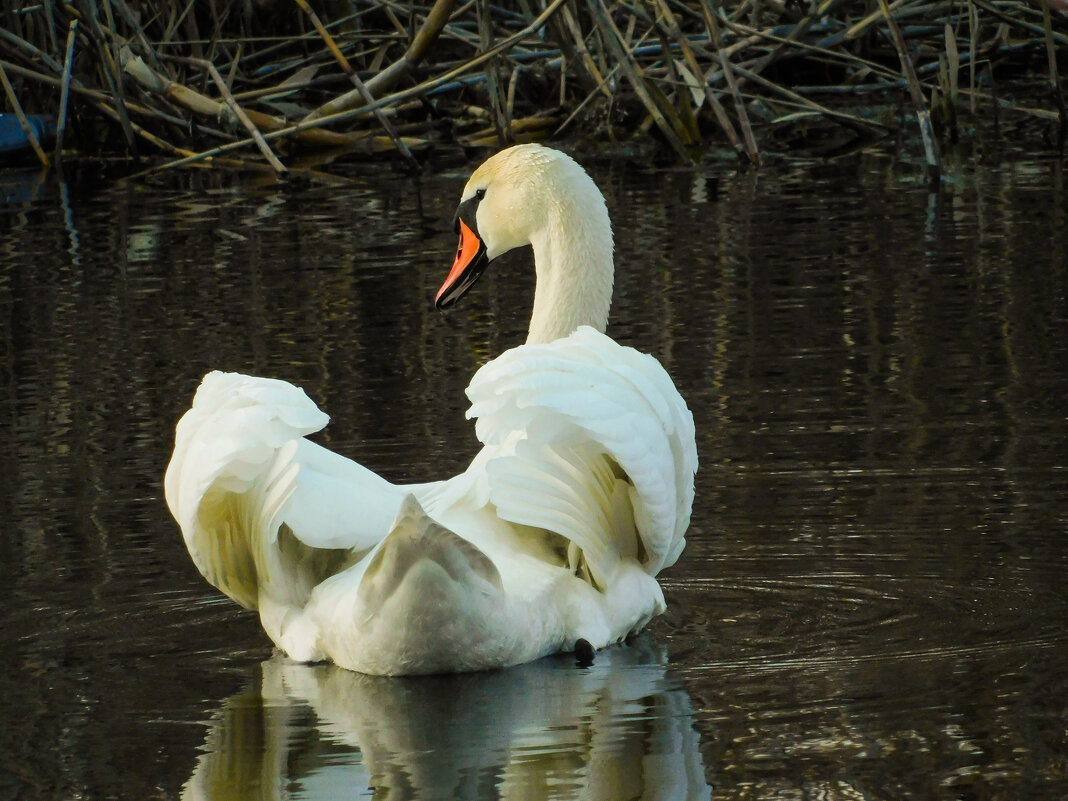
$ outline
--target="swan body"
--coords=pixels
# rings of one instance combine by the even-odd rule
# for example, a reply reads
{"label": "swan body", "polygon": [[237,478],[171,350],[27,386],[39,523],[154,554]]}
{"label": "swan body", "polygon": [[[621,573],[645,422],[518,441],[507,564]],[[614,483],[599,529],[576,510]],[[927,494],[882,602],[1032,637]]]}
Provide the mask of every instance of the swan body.
{"label": "swan body", "polygon": [[663,367],[654,358],[618,344],[605,335],[613,278],[611,230],[602,195],[580,166],[564,154],[534,144],[504,149],[475,171],[464,191],[455,222],[461,239],[455,263],[435,301],[447,309],[469,290],[490,260],[516,246],[533,245],[537,284],[527,343],[506,352],[477,371],[467,390],[482,449],[464,472],[448,480],[401,487],[305,438],[329,421],[301,389],[282,381],[214,371],[206,376],[176,430],[175,449],[165,477],[165,496],[194,562],[209,582],[246,608],[258,609],[264,630],[280,648],[297,661],[327,660],[359,672],[390,675],[472,671],[521,663],[586,642],[598,649],[639,630],[666,607],[655,575],[680,557],[690,516],[697,459],[692,417]]}

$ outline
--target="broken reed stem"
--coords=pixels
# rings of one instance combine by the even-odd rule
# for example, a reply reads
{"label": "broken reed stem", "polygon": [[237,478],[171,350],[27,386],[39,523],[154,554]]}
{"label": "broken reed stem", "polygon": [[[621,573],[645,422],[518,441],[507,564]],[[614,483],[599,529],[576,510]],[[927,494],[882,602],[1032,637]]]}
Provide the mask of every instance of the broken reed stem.
{"label": "broken reed stem", "polygon": [[[165,98],[197,114],[213,118],[231,119],[232,113],[228,106],[155,72],[139,57],[127,48],[122,51],[123,69],[147,91]],[[319,146],[345,146],[361,139],[366,135],[317,130],[318,126],[308,126],[308,130],[298,132],[300,140]],[[286,121],[267,114],[249,109],[244,110],[260,132],[278,131],[286,128]],[[200,66],[202,62],[190,59],[179,59],[184,63]],[[241,140],[242,145],[255,144],[254,139]]]}
{"label": "broken reed stem", "polygon": [[109,0],[118,11],[124,22],[134,32],[134,36],[141,46],[142,51],[154,68],[158,71],[162,71],[162,66],[141,25],[137,16],[129,8],[124,0]]}
{"label": "broken reed stem", "polygon": [[227,105],[233,112],[248,132],[261,152],[276,174],[280,175],[286,173],[286,168],[275,155],[256,126],[234,98],[217,68],[209,61],[203,61],[202,64],[209,73],[212,79],[223,96]]}
{"label": "broken reed stem", "polygon": [[939,181],[941,173],[941,162],[929,110],[903,36],[892,15],[886,0],[879,1],[902,66],[902,71],[907,81],[911,98],[918,121],[925,152],[924,173],[929,184],[935,184]]}
{"label": "broken reed stem", "polygon": [[575,55],[568,54],[568,61],[575,61],[581,65],[581,70],[576,70],[580,82],[586,92],[599,91],[607,98],[611,98],[611,92],[586,44],[585,38],[573,14],[570,6],[564,6],[554,21],[560,31],[560,43],[565,52],[570,48]]}

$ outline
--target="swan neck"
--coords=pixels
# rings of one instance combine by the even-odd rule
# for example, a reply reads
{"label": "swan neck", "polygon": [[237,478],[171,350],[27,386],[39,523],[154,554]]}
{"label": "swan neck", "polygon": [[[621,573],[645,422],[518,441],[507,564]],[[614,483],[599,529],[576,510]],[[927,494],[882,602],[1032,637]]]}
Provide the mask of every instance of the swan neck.
{"label": "swan neck", "polygon": [[603,334],[606,330],[613,288],[614,271],[611,227],[602,201],[601,208],[581,216],[574,209],[558,215],[540,232],[532,237],[537,282],[527,343],[548,342],[567,336],[581,326],[590,326]]}

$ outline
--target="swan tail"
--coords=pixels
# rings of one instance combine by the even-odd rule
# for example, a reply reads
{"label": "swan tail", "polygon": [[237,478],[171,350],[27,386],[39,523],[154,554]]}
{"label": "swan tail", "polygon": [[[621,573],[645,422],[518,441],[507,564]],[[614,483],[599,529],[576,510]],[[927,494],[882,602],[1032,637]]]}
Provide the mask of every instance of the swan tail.
{"label": "swan tail", "polygon": [[523,637],[525,627],[505,628],[503,612],[508,603],[500,570],[483,550],[429,517],[413,494],[405,498],[390,532],[366,559],[347,573],[340,573],[317,587],[310,606],[320,628],[323,647],[337,663],[368,674],[407,675],[475,670],[509,663],[514,639]]}
{"label": "swan tail", "polygon": [[400,508],[393,528],[369,561],[360,583],[358,595],[367,609],[380,609],[403,587],[410,572],[420,567],[422,563],[433,566],[458,585],[477,585],[487,590],[494,588],[499,592],[503,591],[501,577],[497,568],[485,553],[469,542],[430,518],[413,495],[408,495]]}
{"label": "swan tail", "polygon": [[[674,563],[683,549],[693,501],[697,457],[693,417],[663,367],[654,358],[619,344],[590,328],[582,327],[568,337],[544,344],[524,345],[510,350],[482,368],[469,385],[470,417],[477,417],[476,432],[482,442],[497,449],[503,459],[491,481],[491,500],[516,522],[542,520],[538,525],[565,537],[581,549],[594,574],[610,571],[612,558],[635,554],[646,571],[653,575]],[[521,498],[524,485],[534,488],[529,497],[537,502]],[[552,515],[568,522],[550,525]],[[586,477],[576,482],[576,472]],[[629,518],[633,527],[622,524]]]}

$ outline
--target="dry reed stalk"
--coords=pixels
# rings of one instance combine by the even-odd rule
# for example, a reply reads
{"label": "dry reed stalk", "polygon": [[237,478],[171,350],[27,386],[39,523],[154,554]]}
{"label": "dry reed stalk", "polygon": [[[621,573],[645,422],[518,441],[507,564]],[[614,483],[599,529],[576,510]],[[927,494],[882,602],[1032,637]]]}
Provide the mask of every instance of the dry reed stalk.
{"label": "dry reed stalk", "polygon": [[618,64],[602,80],[601,84],[588,93],[584,100],[579,103],[561,125],[552,134],[553,137],[559,136],[563,131],[578,115],[589,102],[595,98],[598,94],[615,76],[619,69]]}
{"label": "dry reed stalk", "polygon": [[[1024,30],[1044,38],[1046,34],[1044,26],[1030,23],[1009,14],[992,3],[982,0],[968,0],[972,3],[1009,25]],[[1068,46],[1068,39],[1065,35],[1051,31],[1051,37],[1059,46]]]}
{"label": "dry reed stalk", "polygon": [[767,40],[786,44],[797,51],[836,60],[846,64],[851,64],[858,68],[868,70],[874,74],[900,81],[900,75],[888,69],[878,62],[863,58],[847,50],[834,50],[814,44],[794,40],[790,40],[766,30],[761,32],[744,24],[731,21],[727,23],[729,28],[736,33],[749,36],[751,41]]}
{"label": "dry reed stalk", "polygon": [[1002,109],[1050,122],[1058,122],[1060,117],[1059,113],[1047,109],[1035,108],[1013,103],[992,93],[977,92],[973,93],[966,89],[960,89],[963,94],[974,94],[977,99],[989,101],[995,109]]}
{"label": "dry reed stalk", "polygon": [[254,123],[234,98],[217,68],[209,61],[201,62],[223,96],[227,105],[251,136],[259,150],[275,172],[280,175],[286,173],[286,168],[273,152]]}
{"label": "dry reed stalk", "polygon": [[[373,96],[347,60],[318,16],[304,0],[294,0],[307,15],[318,33],[339,65],[353,84],[365,103],[373,103]],[[376,110],[375,117],[392,141],[399,152],[410,162],[414,164],[416,159],[381,110]]]}
{"label": "dry reed stalk", "polygon": [[46,27],[50,42],[53,52],[58,52],[58,43],[59,39],[56,33],[56,24],[53,0],[44,0],[43,7],[46,17]]}
{"label": "dry reed stalk", "polygon": [[[399,91],[375,101],[372,105],[339,112],[329,116],[302,121],[279,130],[265,133],[264,138],[270,141],[277,138],[315,132],[323,126],[346,121],[372,113],[377,108],[386,108],[416,97],[421,97],[487,61],[495,55],[505,52],[517,42],[543,27],[566,0],[554,0],[531,24],[501,42],[490,51],[479,55],[444,73],[408,89]],[[172,162],[158,166],[160,170],[177,168],[248,146],[252,140],[240,140]]]}
{"label": "dry reed stalk", "polygon": [[404,38],[408,38],[408,31],[407,29],[396,15],[390,3],[383,3],[383,10],[399,34]]}
{"label": "dry reed stalk", "polygon": [[[378,96],[392,87],[415,66],[422,61],[448,21],[451,13],[455,6],[457,0],[435,0],[434,4],[416,35],[402,57],[368,81],[365,87],[372,97]],[[303,122],[309,122],[345,111],[362,102],[367,103],[359,89],[354,89],[322,105],[306,116]]]}
{"label": "dry reed stalk", "polygon": [[89,12],[82,12],[82,18],[90,34],[89,39],[100,55],[102,73],[112,96],[112,101],[119,116],[118,121],[126,139],[127,145],[131,150],[135,148],[136,136],[131,125],[126,107],[119,65],[107,45],[109,32],[113,38],[117,35],[112,27],[105,29],[99,18],[99,10],[94,0],[84,0]]}
{"label": "dry reed stalk", "polygon": [[573,13],[571,6],[564,5],[555,21],[560,32],[560,43],[565,52],[570,48],[574,54],[568,53],[568,60],[580,65],[582,69],[576,73],[586,92],[600,91],[606,97],[611,98],[611,93],[587,46],[586,42]]}
{"label": "dry reed stalk", "polygon": [[[701,10],[704,21],[722,71],[733,99],[735,108],[745,141],[747,155],[752,164],[759,165],[760,161],[759,151],[745,105],[741,98],[738,86],[735,80],[730,60],[721,44],[722,36],[709,0],[701,0]],[[706,76],[705,82],[706,86],[710,83]]]}
{"label": "dry reed stalk", "polygon": [[[121,60],[124,71],[143,88],[154,94],[167,98],[182,107],[197,114],[222,120],[235,125],[238,121],[228,107],[170,78],[151,69],[139,55],[135,55],[131,49],[127,48],[122,51]],[[193,62],[199,64],[204,62]]]}
{"label": "dry reed stalk", "polygon": [[[1057,20],[1035,0],[1030,5],[1006,0],[885,0],[874,14],[844,0],[808,0],[804,14],[790,19],[791,4],[773,0],[730,3],[686,0],[551,2],[540,17],[554,27],[534,41],[529,0],[512,7],[488,0],[382,1],[333,21],[318,20],[306,0],[280,4],[253,20],[247,0],[182,0],[135,5],[128,0],[42,0],[0,21],[0,41],[13,44],[4,54],[9,76],[19,75],[66,92],[69,104],[85,103],[123,128],[127,143],[152,140],[130,118],[156,130],[169,125],[175,143],[205,151],[204,139],[233,137],[212,128],[208,117],[220,114],[244,136],[232,147],[262,147],[234,107],[241,109],[266,142],[288,135],[317,146],[355,143],[367,150],[380,146],[370,133],[380,128],[395,142],[409,143],[400,133],[423,129],[432,137],[471,142],[470,117],[455,110],[470,99],[456,94],[432,100],[430,93],[476,85],[501,137],[533,135],[538,129],[518,130],[518,121],[542,117],[538,108],[562,108],[556,136],[598,100],[604,107],[588,121],[604,137],[624,135],[611,105],[635,101],[645,112],[629,132],[640,134],[656,126],[680,158],[701,138],[696,125],[703,107],[735,151],[757,160],[759,125],[746,114],[749,99],[781,102],[853,127],[877,127],[837,107],[804,100],[815,92],[872,92],[904,86],[919,93],[928,117],[936,102],[944,105],[947,138],[954,137],[954,120],[987,95],[976,91],[981,67],[1001,80],[1004,61],[1016,69],[1025,57],[1048,78],[1057,114],[993,98],[993,108],[1068,123],[1056,60],[1068,43]],[[812,76],[811,66],[830,62],[832,76],[845,74],[850,85],[830,86],[835,77],[802,89],[786,68],[772,76],[765,68],[791,59]],[[903,39],[917,78],[911,84],[907,69],[887,70],[882,37],[870,35],[885,18],[900,61]],[[127,46],[142,58],[157,88],[138,95],[145,82],[121,68]],[[381,97],[418,61],[431,67],[421,84]],[[549,91],[541,98],[517,91],[528,74],[550,74]],[[189,57],[199,51],[218,69],[220,90],[206,96],[207,64]],[[59,35],[78,23],[69,57]],[[336,61],[353,86],[332,89],[344,76],[327,66]],[[493,41],[517,22],[524,30],[500,43]],[[273,36],[263,25],[286,24],[289,36]],[[339,134],[323,128],[340,122],[355,130]],[[62,112],[60,124],[69,139],[70,119]],[[341,30],[340,22],[355,20],[358,30]],[[466,59],[457,55],[470,46],[478,56]],[[966,90],[957,76],[967,61]],[[145,7],[157,9],[157,16],[137,16]],[[283,116],[316,124],[287,124]]]}
{"label": "dry reed stalk", "polygon": [[0,39],[4,39],[18,48],[24,50],[34,58],[41,61],[47,66],[56,74],[61,74],[63,69],[62,65],[51,56],[34,45],[21,37],[0,27]]}
{"label": "dry reed stalk", "polygon": [[[62,90],[63,83],[62,79],[46,75],[13,63],[0,59],[0,65],[11,73]],[[77,79],[72,77],[70,84],[70,90],[75,94],[84,98],[97,107],[111,100],[110,96],[102,92],[83,86]],[[176,122],[183,122],[180,120],[172,120],[157,109],[152,109],[130,102],[127,107],[132,111],[141,115],[163,119]]]}
{"label": "dry reed stalk", "polygon": [[[534,136],[545,133],[558,119],[554,116],[536,116],[516,119],[512,121],[511,126],[512,132],[517,141],[532,141]],[[470,147],[493,147],[496,143],[497,130],[495,126],[476,130],[457,139],[464,145]]]}
{"label": "dry reed stalk", "polygon": [[763,56],[750,66],[750,71],[757,74],[761,73],[784,53],[791,46],[800,40],[817,20],[830,15],[839,6],[848,0],[824,0],[821,4],[810,8],[808,12],[795,24],[788,36],[783,38],[783,42]]}
{"label": "dry reed stalk", "polygon": [[976,112],[975,100],[976,80],[976,64],[977,42],[980,32],[977,7],[974,3],[968,2],[969,26],[969,87],[972,93],[969,99],[970,103],[970,113],[974,116]]}
{"label": "dry reed stalk", "polygon": [[[286,49],[318,36],[317,30],[305,33],[294,33],[288,36],[280,37],[270,45],[261,47],[248,55],[247,60],[263,61],[266,57],[280,50]],[[367,9],[334,20],[324,25],[328,29],[357,20],[362,16],[375,9],[370,4]],[[235,41],[253,44],[251,37],[244,37]],[[220,43],[232,41],[219,38]]]}
{"label": "dry reed stalk", "polygon": [[[485,71],[487,89],[497,131],[498,143],[503,146],[511,142],[511,136],[508,116],[501,96],[500,85],[500,56],[490,60]],[[476,12],[479,35],[479,48],[484,51],[492,48],[494,38],[490,16],[490,9],[487,0],[476,0]]]}
{"label": "dry reed stalk", "polygon": [[[131,121],[130,126],[134,133],[160,150],[181,157],[188,156],[191,151],[176,146],[159,137],[135,123]],[[98,102],[97,107],[104,114],[117,122],[119,121],[119,113],[114,107],[105,102]]]}
{"label": "dry reed stalk", "polygon": [[[881,9],[873,11],[863,18],[852,25],[844,32],[843,37],[844,41],[852,41],[858,38],[883,19],[883,11]],[[897,0],[889,5],[890,11],[896,12],[901,7],[910,3],[910,0]]]}
{"label": "dry reed stalk", "polygon": [[601,0],[588,0],[591,12],[604,37],[605,42],[630,82],[635,92],[658,127],[684,163],[693,163],[693,159],[680,137],[679,133],[684,130],[683,124],[669,107],[665,108],[663,103],[658,104],[653,94],[651,85],[647,83],[641,69],[624,45],[625,39],[612,20]]}
{"label": "dry reed stalk", "polygon": [[[228,106],[155,72],[138,56],[127,48],[122,55],[124,70],[146,90],[167,98],[187,109],[203,116],[239,122]],[[296,132],[303,141],[321,146],[343,147],[360,141],[363,137],[317,129],[319,126],[310,126],[305,130]],[[289,130],[285,120],[247,108],[245,112],[258,130],[265,133]],[[240,140],[244,146],[256,144],[254,139]],[[191,60],[194,64],[202,63]]]}
{"label": "dry reed stalk", "polygon": [[886,130],[886,125],[833,109],[818,103],[770,80],[759,74],[739,65],[734,65],[737,72],[746,79],[759,84],[784,97],[798,106],[816,114],[832,119],[858,132],[869,132],[879,130]]}
{"label": "dry reed stalk", "polygon": [[9,80],[6,72],[0,63],[0,82],[11,106],[32,148],[45,169],[51,168],[50,162],[40,143],[32,126],[29,122]]}
{"label": "dry reed stalk", "polygon": [[347,75],[351,75],[355,72],[318,16],[305,0],[295,0],[296,4],[305,12],[319,36],[335,59]]}
{"label": "dry reed stalk", "polygon": [[237,74],[244,44],[245,43],[239,42],[236,47],[235,53],[231,60],[229,71],[225,79],[227,89],[232,91]]}
{"label": "dry reed stalk", "polygon": [[1045,45],[1047,56],[1051,98],[1056,107],[1059,120],[1058,142],[1063,147],[1068,127],[1068,110],[1066,110],[1064,93],[1060,81],[1053,34],[1051,12],[1049,4],[1044,2],[1042,6]]}
{"label": "dry reed stalk", "polygon": [[[672,46],[661,23],[658,19],[654,29],[660,41],[662,68],[656,72],[663,72],[663,80],[654,81],[650,87],[661,106],[671,110],[677,117],[681,125],[680,137],[688,147],[699,143],[701,138],[697,117],[699,106],[705,99],[700,91],[697,78],[672,56]],[[672,94],[668,93],[667,88],[674,90]]]}
{"label": "dry reed stalk", "polygon": [[[183,156],[177,160],[153,166],[148,172],[158,172],[198,164],[205,161],[216,163],[221,161],[219,157],[225,154],[248,146],[251,140],[241,140],[196,153],[185,151]],[[370,155],[393,149],[393,144],[388,137],[372,135],[366,133],[355,135],[345,147],[345,151]],[[292,135],[292,130],[264,133],[264,138],[269,141]],[[406,138],[405,141],[409,148],[423,144],[422,140]],[[299,123],[292,127],[297,128],[306,123]],[[349,114],[343,112],[333,118]],[[313,130],[309,127],[303,131]]]}
{"label": "dry reed stalk", "polygon": [[[397,92],[377,100],[372,104],[336,112],[328,116],[316,117],[314,113],[281,133],[307,131],[323,125],[349,120],[372,113],[377,108],[386,108],[415,97],[421,97],[489,61],[496,56],[506,52],[522,40],[544,27],[566,0],[554,0],[528,26],[496,44],[492,49],[473,57],[437,76],[426,80],[412,87]],[[368,81],[367,85],[370,90],[373,81]]]}
{"label": "dry reed stalk", "polygon": [[944,65],[942,81],[946,95],[946,114],[950,141],[956,143],[959,139],[958,121],[960,56],[956,43],[956,38],[953,30],[947,21],[944,28],[944,37],[946,49],[946,55],[943,63],[940,57],[940,66]]}
{"label": "dry reed stalk", "polygon": [[935,184],[939,181],[941,173],[941,162],[929,110],[903,36],[890,11],[886,0],[878,0],[882,9],[902,66],[902,71],[908,83],[909,90],[919,125],[925,152],[924,173],[929,184]]}
{"label": "dry reed stalk", "polygon": [[[738,135],[725,110],[713,91],[709,82],[701,80],[700,88],[716,119],[738,156],[744,160],[746,152],[754,163],[759,163],[759,153],[753,141],[751,149],[748,137],[744,144]],[[656,5],[668,29],[668,33],[676,40],[685,61],[695,79],[704,74],[693,50],[683,34],[677,19],[665,0],[657,0]],[[719,40],[714,38],[714,42]]]}
{"label": "dry reed stalk", "polygon": [[74,49],[79,21],[75,19],[71,21],[66,42],[64,65],[61,81],[61,88],[59,108],[57,115],[57,129],[54,153],[57,164],[61,162],[62,156],[62,149],[66,126],[73,60]]}
{"label": "dry reed stalk", "polygon": [[510,135],[512,131],[512,125],[514,121],[515,103],[515,95],[521,68],[519,65],[515,65],[510,75],[506,98],[505,117],[508,122]]}

